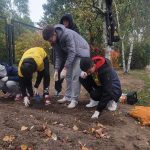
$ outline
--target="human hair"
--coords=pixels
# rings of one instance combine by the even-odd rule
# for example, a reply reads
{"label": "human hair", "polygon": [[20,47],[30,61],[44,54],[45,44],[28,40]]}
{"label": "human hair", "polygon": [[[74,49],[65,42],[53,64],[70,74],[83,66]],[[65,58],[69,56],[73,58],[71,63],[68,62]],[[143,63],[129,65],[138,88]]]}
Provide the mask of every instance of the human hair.
{"label": "human hair", "polygon": [[43,37],[44,40],[48,41],[50,37],[54,34],[55,30],[54,26],[50,25],[48,25],[43,29],[42,33]]}
{"label": "human hair", "polygon": [[92,68],[93,64],[94,64],[92,60],[90,59],[92,58],[87,57],[83,57],[82,59],[81,57],[80,66],[81,70],[86,72],[88,69]]}

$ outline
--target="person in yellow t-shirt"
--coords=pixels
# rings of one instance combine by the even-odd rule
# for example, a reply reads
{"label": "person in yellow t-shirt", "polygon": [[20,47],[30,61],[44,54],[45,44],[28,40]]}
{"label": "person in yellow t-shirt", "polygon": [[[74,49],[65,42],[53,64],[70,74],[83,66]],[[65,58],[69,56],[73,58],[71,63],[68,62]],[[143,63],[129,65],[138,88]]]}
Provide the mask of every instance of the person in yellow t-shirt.
{"label": "person in yellow t-shirt", "polygon": [[[49,89],[50,80],[49,67],[49,61],[47,55],[47,54],[43,48],[39,47],[35,47],[28,49],[23,55],[19,63],[18,70],[19,82],[22,94],[24,101],[25,106],[28,107],[30,104],[30,99],[28,98],[30,97],[33,97],[34,93],[36,95],[40,94],[38,92],[39,83],[40,84],[42,79],[43,77],[43,87],[44,85],[43,95],[45,99],[45,104],[48,105],[50,104]],[[37,76],[36,81],[34,87],[34,91],[33,93],[32,82],[33,73],[34,73],[37,72]],[[27,93],[27,91],[29,95],[30,96],[28,97]]]}

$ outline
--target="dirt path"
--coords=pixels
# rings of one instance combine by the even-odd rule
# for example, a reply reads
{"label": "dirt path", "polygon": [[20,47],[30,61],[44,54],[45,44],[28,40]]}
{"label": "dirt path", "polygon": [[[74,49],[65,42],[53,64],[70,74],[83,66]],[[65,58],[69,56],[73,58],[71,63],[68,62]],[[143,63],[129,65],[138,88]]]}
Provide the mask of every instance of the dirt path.
{"label": "dirt path", "polygon": [[[29,108],[25,108],[22,102],[15,102],[11,100],[7,100],[1,99],[0,102],[0,150],[20,150],[20,146],[24,144],[34,150],[98,150],[102,149],[107,150],[150,150],[150,127],[143,127],[135,120],[128,115],[129,110],[134,106],[124,105],[120,104],[116,112],[110,112],[106,110],[102,113],[98,120],[94,120],[90,119],[91,116],[96,108],[89,109],[85,108],[85,104],[88,103],[88,97],[83,87],[81,91],[80,104],[74,109],[67,109],[66,105],[62,104],[62,105],[56,103],[56,98],[52,97],[52,104],[48,107],[41,106],[41,108],[35,108],[35,104]],[[144,86],[144,82],[140,80],[136,79],[129,75],[125,77],[120,71],[119,74],[123,88],[129,88],[140,91]],[[3,137],[13,135],[14,139],[10,143],[7,138],[5,142]],[[52,96],[54,93],[54,83],[52,80],[50,90]],[[29,127],[25,131],[21,131],[22,126]],[[85,149],[80,145],[85,145],[89,149]],[[55,136],[52,140],[51,136],[53,132]],[[64,84],[62,95],[64,92],[65,86]],[[55,139],[57,135],[57,140]]]}
{"label": "dirt path", "polygon": [[[105,110],[98,120],[94,120],[90,119],[91,116],[95,109],[89,109],[85,108],[86,101],[81,99],[80,105],[75,109],[70,110],[65,107],[67,106],[63,104],[61,105],[56,103],[56,101],[53,97],[53,101],[51,106],[38,109],[35,109],[34,105],[30,108],[25,108],[21,102],[6,101],[2,100],[0,102],[0,140],[0,150],[19,150],[20,145],[24,144],[30,147],[34,150],[80,150],[81,148],[80,142],[87,147],[93,150],[105,149],[106,150],[119,150],[123,149],[130,150],[139,150],[137,149],[146,150],[150,150],[150,127],[143,127],[136,121],[133,118],[129,117],[127,113],[131,106],[124,105],[120,105],[118,111],[114,113]],[[95,134],[90,131],[100,127],[98,127],[98,123],[102,124],[106,128],[105,131],[107,134],[107,136],[102,138],[96,138]],[[47,128],[57,135],[57,140],[49,139],[47,135],[43,126],[47,121]],[[11,142],[4,142],[3,139],[5,135],[14,135],[15,139]],[[21,131],[22,126],[28,127],[27,131]],[[74,125],[76,128],[73,129]]]}

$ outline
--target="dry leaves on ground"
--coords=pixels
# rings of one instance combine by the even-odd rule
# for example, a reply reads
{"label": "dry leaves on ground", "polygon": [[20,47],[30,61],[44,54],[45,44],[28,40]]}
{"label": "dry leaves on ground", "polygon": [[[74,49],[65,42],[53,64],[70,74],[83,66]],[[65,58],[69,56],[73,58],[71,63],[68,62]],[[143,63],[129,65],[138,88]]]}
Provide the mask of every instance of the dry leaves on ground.
{"label": "dry leaves on ground", "polygon": [[13,135],[6,135],[3,139],[3,141],[8,142],[12,142],[15,138],[15,136]]}

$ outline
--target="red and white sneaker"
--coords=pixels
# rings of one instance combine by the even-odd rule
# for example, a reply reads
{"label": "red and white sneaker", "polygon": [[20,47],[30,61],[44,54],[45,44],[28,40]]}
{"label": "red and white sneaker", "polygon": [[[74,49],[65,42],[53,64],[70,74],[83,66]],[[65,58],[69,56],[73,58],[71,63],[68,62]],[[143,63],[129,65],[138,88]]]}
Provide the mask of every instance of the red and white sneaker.
{"label": "red and white sneaker", "polygon": [[45,95],[44,100],[45,98],[45,105],[47,106],[51,104],[50,97],[49,95]]}
{"label": "red and white sneaker", "polygon": [[19,101],[22,100],[22,95],[21,94],[17,94],[15,98],[15,101]]}

